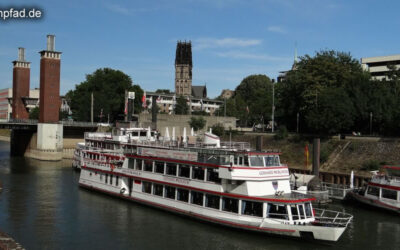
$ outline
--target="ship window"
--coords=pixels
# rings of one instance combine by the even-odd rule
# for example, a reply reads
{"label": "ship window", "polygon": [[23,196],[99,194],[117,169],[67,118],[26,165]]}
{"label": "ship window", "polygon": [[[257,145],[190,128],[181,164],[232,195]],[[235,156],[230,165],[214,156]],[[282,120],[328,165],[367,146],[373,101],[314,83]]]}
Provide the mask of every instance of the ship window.
{"label": "ship window", "polygon": [[175,199],[175,187],[167,186],[165,186],[165,196],[166,198]]}
{"label": "ship window", "polygon": [[138,132],[134,132],[131,134],[135,137],[139,136],[138,135]]}
{"label": "ship window", "polygon": [[105,182],[107,185],[108,179],[108,174],[106,174],[105,177]]}
{"label": "ship window", "polygon": [[219,196],[214,195],[206,194],[206,207],[212,208],[219,209]]}
{"label": "ship window", "polygon": [[147,136],[147,132],[145,131],[141,131],[140,134],[141,137],[146,137]]}
{"label": "ship window", "polygon": [[221,180],[218,176],[218,169],[214,168],[207,168],[207,181],[219,183],[221,182]]}
{"label": "ship window", "polygon": [[237,165],[238,163],[238,157],[234,157],[234,165]]}
{"label": "ship window", "polygon": [[375,196],[378,196],[379,198],[379,188],[375,187],[369,186],[367,192],[367,194]]}
{"label": "ship window", "polygon": [[247,156],[245,156],[244,159],[244,164],[245,166],[249,166],[249,160]]}
{"label": "ship window", "polygon": [[151,188],[152,184],[149,182],[147,182],[143,181],[142,184],[142,192],[147,193],[151,193]]}
{"label": "ship window", "polygon": [[144,163],[144,171],[152,172],[153,166],[153,161],[149,160],[145,160]]}
{"label": "ship window", "polygon": [[177,200],[181,201],[188,202],[189,198],[189,191],[185,189],[177,189]]}
{"label": "ship window", "polygon": [[142,170],[142,160],[140,159],[136,159],[136,170]]}
{"label": "ship window", "polygon": [[243,157],[239,157],[239,165],[243,165]]}
{"label": "ship window", "polygon": [[302,205],[298,205],[299,213],[300,213],[300,217],[301,219],[305,219],[304,206]]}
{"label": "ship window", "polygon": [[311,204],[309,203],[305,203],[305,209],[306,217],[309,218],[313,216],[312,213]]}
{"label": "ship window", "polygon": [[273,156],[266,156],[264,157],[265,159],[266,166],[273,166]]}
{"label": "ship window", "polygon": [[166,173],[167,175],[171,175],[176,176],[176,174],[177,164],[173,163],[167,163],[166,166]]}
{"label": "ship window", "polygon": [[[287,206],[285,205],[279,204],[274,204],[268,203],[267,208],[267,218],[287,219],[288,219]],[[303,214],[304,216],[304,211]],[[299,218],[298,216],[297,218]],[[299,208],[300,210],[300,207]]]}
{"label": "ship window", "polygon": [[397,191],[393,190],[386,189],[382,189],[382,197],[385,198],[390,199],[397,200]]}
{"label": "ship window", "polygon": [[256,167],[264,166],[263,159],[261,156],[252,156],[251,158],[250,156],[250,160],[251,166],[258,166]]}
{"label": "ship window", "polygon": [[238,213],[238,199],[223,197],[222,200],[222,210],[224,211]]}
{"label": "ship window", "polygon": [[186,165],[180,165],[179,167],[179,171],[178,176],[188,178],[190,178],[190,166]]}
{"label": "ship window", "polygon": [[156,161],[155,164],[155,172],[158,173],[164,174],[164,162]]}
{"label": "ship window", "polygon": [[115,185],[118,186],[119,184],[119,176],[116,176],[116,180]]}
{"label": "ship window", "polygon": [[110,175],[110,185],[113,185],[113,175]]}
{"label": "ship window", "polygon": [[153,194],[159,196],[163,196],[163,185],[159,184],[153,184]]}
{"label": "ship window", "polygon": [[192,172],[192,179],[204,180],[204,169],[201,167],[193,167]]}
{"label": "ship window", "polygon": [[248,201],[243,200],[242,203],[242,211],[241,211],[243,215],[248,215],[262,217],[263,212],[262,211],[263,203],[260,202]]}
{"label": "ship window", "polygon": [[130,169],[134,169],[134,167],[135,159],[130,158],[128,162],[128,168]]}
{"label": "ship window", "polygon": [[292,204],[291,206],[290,204],[290,207],[292,215],[293,220],[297,220],[299,219],[299,215],[298,211],[297,206]]}
{"label": "ship window", "polygon": [[274,164],[275,166],[279,166],[280,164],[279,157],[277,154],[274,158]]}
{"label": "ship window", "polygon": [[191,203],[194,204],[202,206],[203,204],[203,193],[198,192],[194,191],[191,191]]}

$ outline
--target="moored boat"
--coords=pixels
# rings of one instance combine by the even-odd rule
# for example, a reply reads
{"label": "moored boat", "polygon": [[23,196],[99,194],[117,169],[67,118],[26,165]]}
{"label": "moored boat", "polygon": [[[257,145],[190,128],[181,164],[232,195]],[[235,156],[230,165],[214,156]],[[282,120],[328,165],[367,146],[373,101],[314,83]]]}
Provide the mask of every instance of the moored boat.
{"label": "moored boat", "polygon": [[280,153],[276,151],[259,152],[250,150],[244,143],[220,142],[218,137],[211,135],[213,140],[205,139],[207,143],[190,145],[186,142],[180,145],[163,141],[125,143],[123,157],[100,152],[86,151],[79,181],[80,186],[137,202],[210,222],[243,229],[287,236],[327,241],[337,241],[353,218],[350,214],[313,208],[311,202],[314,198],[300,194],[291,193],[288,167],[280,162]]}
{"label": "moored boat", "polygon": [[349,197],[350,198],[362,203],[375,207],[399,213],[400,215],[400,166],[384,166],[383,168],[387,173],[374,173],[371,179],[365,188],[361,190],[353,192],[348,193]]}

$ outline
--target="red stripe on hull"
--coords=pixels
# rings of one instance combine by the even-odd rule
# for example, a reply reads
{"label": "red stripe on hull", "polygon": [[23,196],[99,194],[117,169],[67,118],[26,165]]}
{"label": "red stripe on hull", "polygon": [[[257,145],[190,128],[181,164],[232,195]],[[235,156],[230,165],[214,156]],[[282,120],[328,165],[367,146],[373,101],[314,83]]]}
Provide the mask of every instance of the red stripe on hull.
{"label": "red stripe on hull", "polygon": [[375,186],[387,189],[395,190],[400,191],[400,187],[385,185],[372,182],[369,182],[368,185]]}

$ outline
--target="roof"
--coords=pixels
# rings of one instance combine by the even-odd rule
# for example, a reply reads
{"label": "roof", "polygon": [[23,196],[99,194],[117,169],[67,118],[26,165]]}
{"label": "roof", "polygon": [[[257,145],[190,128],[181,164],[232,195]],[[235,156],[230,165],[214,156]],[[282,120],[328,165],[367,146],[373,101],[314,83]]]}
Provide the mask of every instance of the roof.
{"label": "roof", "polygon": [[207,96],[207,90],[206,86],[192,86],[192,96],[199,98],[206,98]]}

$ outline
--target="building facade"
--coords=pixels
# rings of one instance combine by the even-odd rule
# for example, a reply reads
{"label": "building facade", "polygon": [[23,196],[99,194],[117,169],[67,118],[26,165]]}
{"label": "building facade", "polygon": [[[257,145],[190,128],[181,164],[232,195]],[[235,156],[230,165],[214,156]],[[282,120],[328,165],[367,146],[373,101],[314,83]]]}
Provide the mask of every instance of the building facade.
{"label": "building facade", "polygon": [[373,79],[378,80],[389,80],[388,75],[389,70],[388,65],[392,65],[397,67],[395,68],[399,69],[400,67],[400,54],[396,55],[382,56],[375,57],[361,58],[361,62],[363,69],[368,71],[370,72]]}
{"label": "building facade", "polygon": [[[146,92],[146,101],[149,105],[147,106],[148,110],[152,108],[153,95],[159,108],[159,113],[174,114],[174,110],[176,105],[176,95],[173,93],[169,94],[165,94],[152,92]],[[204,111],[210,115],[214,115],[218,110],[223,103],[224,102],[216,100],[205,98],[192,97],[186,96],[187,104],[190,108],[190,112],[199,111]]]}

